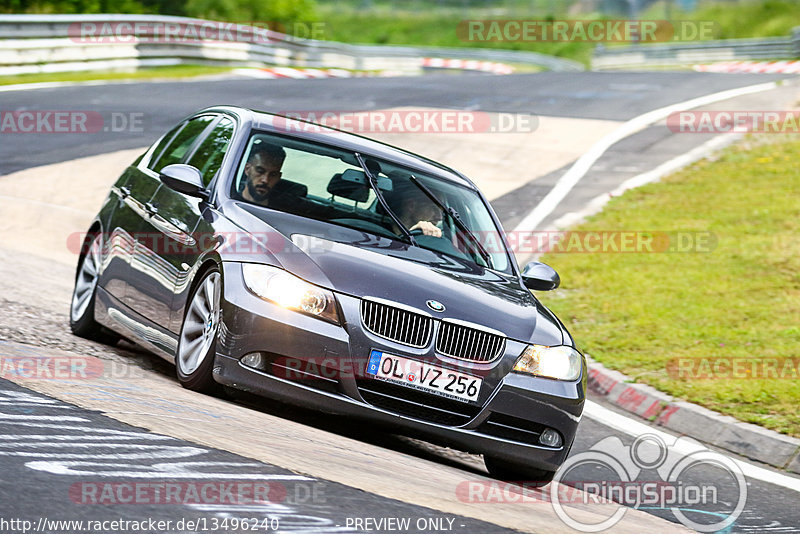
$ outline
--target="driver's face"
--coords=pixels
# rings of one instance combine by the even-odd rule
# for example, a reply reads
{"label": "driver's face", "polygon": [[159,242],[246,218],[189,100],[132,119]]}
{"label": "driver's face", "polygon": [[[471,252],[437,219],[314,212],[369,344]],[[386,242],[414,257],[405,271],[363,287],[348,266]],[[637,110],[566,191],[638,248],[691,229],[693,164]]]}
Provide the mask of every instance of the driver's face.
{"label": "driver's face", "polygon": [[281,178],[281,163],[268,158],[266,159],[260,154],[256,154],[245,166],[244,173],[247,178],[247,188],[254,201],[261,201],[268,197],[270,191],[278,182]]}
{"label": "driver's face", "polygon": [[435,224],[441,219],[441,213],[437,207],[426,197],[424,199],[420,198],[409,198],[404,201],[401,218],[404,223],[414,224],[420,221],[429,221]]}

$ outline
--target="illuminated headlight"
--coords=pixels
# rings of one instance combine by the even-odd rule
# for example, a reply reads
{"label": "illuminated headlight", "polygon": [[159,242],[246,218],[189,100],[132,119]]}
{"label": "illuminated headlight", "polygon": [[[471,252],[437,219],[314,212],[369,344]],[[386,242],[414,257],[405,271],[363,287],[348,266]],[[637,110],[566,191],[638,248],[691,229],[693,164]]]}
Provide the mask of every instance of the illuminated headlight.
{"label": "illuminated headlight", "polygon": [[538,345],[528,345],[514,366],[513,371],[523,373],[562,380],[576,380],[581,374],[583,357],[577,350],[568,346],[555,346],[551,347]]}
{"label": "illuminated headlight", "polygon": [[327,290],[306,282],[282,269],[270,266],[258,264],[242,264],[244,281],[249,290],[258,296],[276,303],[283,307],[325,319],[338,324],[339,320],[333,293]]}

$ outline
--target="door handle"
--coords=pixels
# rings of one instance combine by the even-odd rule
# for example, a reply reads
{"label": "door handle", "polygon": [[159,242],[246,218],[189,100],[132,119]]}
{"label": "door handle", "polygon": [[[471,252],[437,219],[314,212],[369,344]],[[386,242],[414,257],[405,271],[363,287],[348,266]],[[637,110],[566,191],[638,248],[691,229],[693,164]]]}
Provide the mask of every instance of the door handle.
{"label": "door handle", "polygon": [[119,187],[120,196],[123,200],[130,196],[131,192],[129,187],[124,186],[120,188]]}
{"label": "door handle", "polygon": [[158,209],[156,206],[149,202],[148,202],[144,205],[145,211],[149,214],[147,215],[153,216],[157,214],[158,213]]}

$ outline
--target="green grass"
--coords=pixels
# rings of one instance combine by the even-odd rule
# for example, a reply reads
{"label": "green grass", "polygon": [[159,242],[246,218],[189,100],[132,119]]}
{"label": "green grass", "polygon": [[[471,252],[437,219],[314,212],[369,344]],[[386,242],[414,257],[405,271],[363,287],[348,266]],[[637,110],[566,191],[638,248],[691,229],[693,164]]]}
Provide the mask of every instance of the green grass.
{"label": "green grass", "polygon": [[[460,38],[457,32],[459,21],[470,20],[470,15],[456,12],[448,13],[374,10],[361,13],[348,11],[330,11],[319,8],[319,19],[325,22],[325,39],[334,41],[365,44],[432,46],[467,48],[487,48],[531,51],[576,60],[588,66],[594,44],[585,42],[540,42],[506,41],[495,42],[487,41],[470,41]],[[472,20],[482,20],[495,17],[477,15],[471,17]],[[518,14],[516,18],[536,18]]]}
{"label": "green grass", "polygon": [[[734,3],[728,2],[715,2],[703,3],[695,12],[682,12],[674,8],[669,12],[675,20],[714,21],[714,31],[710,39],[752,38],[757,37],[785,37],[791,35],[792,28],[800,25],[800,3],[793,0],[774,0],[756,1],[748,0]],[[663,19],[666,11],[663,3],[658,3],[649,8],[641,17],[648,19]]]}
{"label": "green grass", "polygon": [[800,141],[773,134],[725,151],[716,161],[703,161],[657,183],[632,190],[611,201],[604,210],[576,230],[605,230],[711,232],[718,240],[713,252],[549,254],[542,259],[558,270],[564,281],[561,289],[539,297],[565,321],[583,350],[601,363],[677,397],[777,431],[800,436],[797,407],[800,402],[800,379],[682,379],[667,372],[668,361],[678,358],[800,358],[800,169],[797,164]]}
{"label": "green grass", "polygon": [[185,78],[226,73],[230,71],[232,67],[224,67],[189,65],[147,68],[132,71],[106,71],[30,74],[11,76],[0,76],[0,85],[5,85],[29,83],[84,81],[109,80],[134,80],[168,78]]}
{"label": "green grass", "polygon": [[[424,2],[419,0],[409,5],[415,9],[402,9],[376,2],[368,9],[357,9],[350,5],[319,3],[317,10],[319,20],[325,22],[325,39],[353,43],[511,49],[532,51],[576,60],[588,66],[595,43],[588,42],[493,42],[489,41],[471,42],[460,39],[456,29],[460,21],[471,19],[543,19],[546,7],[553,4],[539,3],[536,11],[526,11],[512,6],[503,13],[497,14],[487,9],[471,8],[465,11],[443,8],[437,4],[430,4],[430,9],[423,9]],[[800,3],[788,0],[767,0],[762,2],[757,1],[705,3],[697,11],[685,13],[673,8],[668,12],[673,20],[700,21],[714,21],[712,39],[789,36],[793,27],[800,24]],[[660,20],[665,19],[666,11],[664,4],[656,4],[641,14],[641,19]],[[617,15],[602,16],[596,13],[566,14],[560,13],[554,16],[560,19],[597,19],[601,18],[618,19],[624,17]],[[621,46],[623,43],[606,43],[607,46]]]}

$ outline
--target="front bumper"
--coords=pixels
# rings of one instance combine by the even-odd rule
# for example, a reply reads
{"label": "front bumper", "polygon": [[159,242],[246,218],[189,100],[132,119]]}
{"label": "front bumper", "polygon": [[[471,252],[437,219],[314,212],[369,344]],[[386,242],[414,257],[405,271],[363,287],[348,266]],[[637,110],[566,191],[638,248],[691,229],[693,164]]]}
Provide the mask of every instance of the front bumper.
{"label": "front bumper", "polygon": [[[336,325],[277,306],[250,293],[241,282],[241,264],[224,264],[225,288],[222,303],[222,318],[213,377],[220,383],[267,397],[331,413],[356,417],[385,427],[395,432],[419,437],[448,446],[553,471],[565,460],[575,435],[585,399],[585,367],[580,381],[563,382],[508,372],[525,345],[508,341],[505,355],[492,364],[462,364],[434,355],[433,348],[413,349],[373,335],[361,327],[359,298],[337,294],[343,326]],[[447,399],[373,379],[364,372],[371,349],[378,350],[481,376],[484,384],[478,402],[471,404]],[[563,438],[559,447],[546,447],[536,441],[543,428],[555,429]],[[246,366],[240,359],[254,352],[260,352],[266,364],[258,369]]]}

